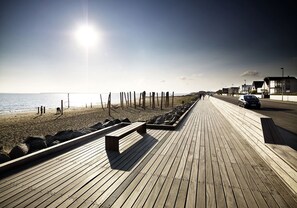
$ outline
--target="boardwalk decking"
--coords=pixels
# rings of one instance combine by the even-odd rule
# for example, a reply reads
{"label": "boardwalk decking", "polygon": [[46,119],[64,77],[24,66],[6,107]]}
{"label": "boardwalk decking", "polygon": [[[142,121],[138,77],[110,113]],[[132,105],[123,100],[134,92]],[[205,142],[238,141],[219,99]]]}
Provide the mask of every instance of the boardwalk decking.
{"label": "boardwalk decking", "polygon": [[106,153],[104,149],[104,136],[60,155],[0,179],[0,207],[101,207],[240,207],[297,207],[296,195],[291,192],[251,147],[224,118],[206,98],[198,102],[184,122],[176,131],[154,130],[148,130],[144,138],[135,132],[120,142],[120,154],[115,152]]}

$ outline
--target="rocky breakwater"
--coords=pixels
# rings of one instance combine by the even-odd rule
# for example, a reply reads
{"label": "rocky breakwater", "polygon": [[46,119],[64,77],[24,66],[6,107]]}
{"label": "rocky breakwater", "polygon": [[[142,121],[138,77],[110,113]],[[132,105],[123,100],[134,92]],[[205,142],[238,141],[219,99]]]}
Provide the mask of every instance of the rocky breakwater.
{"label": "rocky breakwater", "polygon": [[156,116],[151,119],[147,120],[146,122],[147,124],[164,125],[174,125],[180,118],[194,103],[194,101],[187,103],[180,106],[175,107],[173,110],[163,115]]}
{"label": "rocky breakwater", "polygon": [[129,119],[125,118],[126,119],[116,119],[112,120],[106,119],[102,122],[99,122],[89,127],[78,130],[66,130],[57,132],[55,135],[37,136],[31,136],[26,138],[23,143],[20,143],[13,147],[9,153],[3,151],[3,147],[0,147],[0,164],[26,155],[36,151],[44,149],[70,140],[87,134],[95,131],[100,130],[105,128],[122,122],[131,123]]}

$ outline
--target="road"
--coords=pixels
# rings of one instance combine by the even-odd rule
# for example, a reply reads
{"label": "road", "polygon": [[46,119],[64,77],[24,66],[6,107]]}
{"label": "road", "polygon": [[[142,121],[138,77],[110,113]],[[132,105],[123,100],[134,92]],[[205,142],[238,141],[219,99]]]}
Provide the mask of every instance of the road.
{"label": "road", "polygon": [[[297,103],[292,102],[280,101],[265,99],[260,99],[262,104],[261,109],[250,109],[252,110],[263,115],[265,115],[272,118],[274,122],[279,128],[279,130],[283,136],[286,141],[288,145],[297,150]],[[238,97],[226,96],[222,96],[216,95],[215,97],[234,104],[237,105],[238,101]]]}

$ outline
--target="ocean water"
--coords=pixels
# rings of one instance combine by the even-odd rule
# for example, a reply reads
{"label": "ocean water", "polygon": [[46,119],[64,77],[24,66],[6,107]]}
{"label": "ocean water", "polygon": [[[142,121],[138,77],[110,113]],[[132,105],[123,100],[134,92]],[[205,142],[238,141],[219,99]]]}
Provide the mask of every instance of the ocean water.
{"label": "ocean water", "polygon": [[[44,106],[48,109],[54,109],[61,106],[61,100],[63,100],[64,109],[68,107],[68,93],[51,93],[19,94],[12,94],[0,93],[0,115],[12,113],[31,111],[37,111],[37,107]],[[93,93],[86,94],[88,93],[81,94],[83,93],[69,93],[69,103],[70,107],[85,107],[87,104],[88,108],[92,102],[92,106],[101,106],[100,93],[97,94]],[[120,103],[120,93],[112,93],[111,98],[111,103],[116,104]],[[103,104],[106,105],[108,98],[108,93],[101,93]],[[175,95],[184,95],[188,93],[175,93]],[[137,102],[139,98],[139,91],[136,95]],[[132,100],[133,98],[133,92],[132,94]]]}
{"label": "ocean water", "polygon": [[[15,113],[20,112],[33,111],[37,109],[37,107],[44,106],[48,109],[54,109],[61,106],[61,100],[63,100],[64,109],[68,107],[68,93],[60,93],[56,94],[54,93],[18,94],[5,94],[0,93],[0,114]],[[93,105],[93,106],[100,105],[101,107],[100,94],[91,94],[69,93],[69,103],[70,107],[82,107]],[[112,104],[119,103],[119,93],[112,93]],[[106,104],[108,99],[108,93],[101,94],[102,98],[103,104]]]}

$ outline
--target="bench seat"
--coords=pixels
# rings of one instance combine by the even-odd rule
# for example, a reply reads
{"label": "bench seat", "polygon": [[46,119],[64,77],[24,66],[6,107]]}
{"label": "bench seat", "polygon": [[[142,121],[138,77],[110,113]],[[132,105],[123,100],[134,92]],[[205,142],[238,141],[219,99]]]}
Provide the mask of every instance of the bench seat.
{"label": "bench seat", "polygon": [[141,134],[145,134],[146,132],[146,123],[144,122],[136,122],[129,125],[119,129],[106,135],[105,138],[105,149],[111,151],[119,151],[119,140],[124,137],[135,131],[136,131]]}

